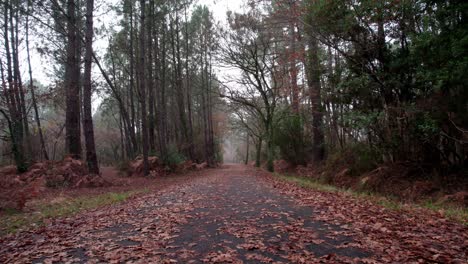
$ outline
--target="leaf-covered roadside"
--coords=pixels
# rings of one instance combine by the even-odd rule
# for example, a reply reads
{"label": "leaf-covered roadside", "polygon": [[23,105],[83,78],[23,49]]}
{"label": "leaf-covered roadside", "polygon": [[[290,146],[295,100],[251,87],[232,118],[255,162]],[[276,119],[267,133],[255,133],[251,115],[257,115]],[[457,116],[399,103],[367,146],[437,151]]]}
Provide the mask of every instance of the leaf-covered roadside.
{"label": "leaf-covered roadside", "polygon": [[113,182],[110,186],[95,188],[59,188],[47,189],[26,203],[24,210],[19,210],[15,208],[7,208],[0,211],[0,236],[7,234],[39,227],[55,218],[62,217],[70,217],[83,211],[124,201],[136,195],[150,192],[150,190],[160,190],[169,186],[178,184],[198,175],[198,171],[192,171],[184,170],[169,177],[123,177],[113,168],[108,167],[102,168],[103,174],[103,178],[108,182]]}
{"label": "leaf-covered roadside", "polygon": [[383,196],[377,193],[362,191],[356,191],[349,189],[340,188],[333,185],[325,184],[312,178],[295,175],[274,173],[274,176],[283,181],[294,183],[302,187],[327,192],[343,192],[349,194],[354,197],[364,200],[369,200],[389,209],[400,210],[404,208],[407,210],[422,210],[426,209],[434,212],[437,214],[442,215],[452,220],[458,221],[468,226],[468,208],[461,205],[456,205],[444,202],[436,202],[429,200],[418,202],[404,202],[392,197]]}
{"label": "leaf-covered roadside", "polygon": [[285,194],[293,196],[303,205],[313,207],[315,214],[311,217],[317,220],[338,225],[345,230],[336,233],[351,235],[363,244],[374,254],[372,258],[378,262],[421,263],[466,263],[468,248],[468,228],[460,223],[449,220],[438,213],[420,209],[403,208],[399,210],[391,210],[375,203],[354,197],[350,193],[324,191],[302,188],[297,184],[281,180],[263,171],[258,171],[263,177],[273,184],[273,186]]}
{"label": "leaf-covered roadside", "polygon": [[436,214],[421,210],[391,210],[372,202],[357,198],[347,193],[323,191],[301,188],[297,184],[281,181],[264,171],[240,165],[225,165],[219,168],[197,172],[199,177],[186,177],[178,183],[163,189],[153,189],[150,193],[137,196],[124,202],[87,211],[71,217],[57,219],[38,229],[7,236],[0,238],[0,262],[28,262],[139,263],[433,263],[463,263],[467,258],[468,227]]}
{"label": "leaf-covered roadside", "polygon": [[0,220],[3,224],[0,228],[0,235],[19,231],[20,230],[30,228],[39,227],[54,218],[70,216],[78,213],[84,210],[91,209],[107,205],[124,201],[138,193],[144,192],[144,190],[137,191],[119,192],[118,193],[112,192],[91,196],[86,195],[81,197],[75,198],[60,197],[54,202],[43,202],[35,207],[35,211],[29,212],[14,211],[12,210],[1,215],[0,216]]}

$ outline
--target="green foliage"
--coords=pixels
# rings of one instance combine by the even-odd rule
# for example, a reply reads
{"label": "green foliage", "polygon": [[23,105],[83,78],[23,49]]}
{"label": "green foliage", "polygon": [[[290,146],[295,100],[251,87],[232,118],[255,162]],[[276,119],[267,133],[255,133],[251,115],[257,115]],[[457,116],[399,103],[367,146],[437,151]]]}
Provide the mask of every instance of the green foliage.
{"label": "green foliage", "polygon": [[356,143],[346,147],[346,149],[339,149],[330,154],[326,162],[326,171],[333,173],[346,168],[349,169],[349,174],[353,176],[359,176],[376,168],[378,164],[382,162],[381,157],[381,153],[375,148],[363,143]]}
{"label": "green foliage", "polygon": [[302,187],[327,192],[338,192],[339,190],[338,188],[332,185],[325,184],[313,179],[309,178],[302,177],[290,175],[286,175],[278,174],[273,174],[281,180],[295,183]]}
{"label": "green foliage", "polygon": [[329,45],[343,57],[329,58],[331,79],[325,78],[323,89],[335,113],[329,113],[352,139],[345,144],[365,141],[380,153],[385,155],[386,159],[394,161],[403,160],[415,160],[437,166],[444,162],[453,168],[464,167],[467,161],[468,150],[463,142],[463,132],[468,126],[468,90],[465,85],[468,81],[468,25],[467,19],[468,1],[437,1],[429,0],[389,2],[385,1],[360,1],[358,5],[344,1],[305,1],[308,12],[305,18],[311,28],[310,33],[319,35],[324,45]]}
{"label": "green foliage", "polygon": [[297,165],[301,164],[302,165],[306,164],[308,158],[307,151],[311,144],[309,139],[306,136],[304,132],[305,121],[303,117],[299,115],[291,114],[280,120],[274,132],[274,144],[279,147],[280,151],[280,156],[284,159],[292,163]]}
{"label": "green foliage", "polygon": [[215,144],[215,162],[220,163],[222,163],[224,158],[223,157],[223,152],[222,145],[219,141],[219,139],[215,139],[214,146]]}
{"label": "green foliage", "polygon": [[172,168],[184,162],[186,159],[184,155],[180,153],[176,146],[173,144],[168,145],[167,156],[163,158],[164,164]]}
{"label": "green foliage", "polygon": [[56,203],[51,204],[49,203],[39,204],[34,213],[11,210],[6,211],[5,214],[0,216],[0,222],[5,223],[0,229],[0,234],[9,233],[13,233],[24,228],[29,228],[27,227],[42,225],[46,219],[51,219],[59,217],[70,216],[85,210],[95,208],[106,205],[124,201],[133,195],[139,192],[144,192],[144,190],[140,191],[133,191],[117,193],[110,192],[93,196],[84,196],[76,198],[66,198]]}
{"label": "green foliage", "polygon": [[414,132],[423,142],[427,142],[432,139],[440,132],[440,128],[438,122],[427,113],[422,113],[415,118],[415,121],[413,125]]}
{"label": "green foliage", "polygon": [[158,154],[158,151],[154,150],[149,150],[149,151],[148,155],[151,156],[158,156],[159,152]]}
{"label": "green foliage", "polygon": [[358,130],[366,129],[370,129],[382,120],[383,114],[382,112],[376,112],[378,111],[372,112],[354,111],[350,111],[344,115],[344,123],[349,127]]}

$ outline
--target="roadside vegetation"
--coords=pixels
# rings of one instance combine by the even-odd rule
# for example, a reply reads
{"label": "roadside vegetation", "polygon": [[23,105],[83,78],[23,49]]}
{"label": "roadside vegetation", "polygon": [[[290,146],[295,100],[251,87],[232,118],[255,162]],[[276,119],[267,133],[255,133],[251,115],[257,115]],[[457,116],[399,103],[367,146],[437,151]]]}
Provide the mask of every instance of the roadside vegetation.
{"label": "roadside vegetation", "polygon": [[452,203],[434,201],[430,199],[417,202],[404,202],[395,197],[384,196],[378,193],[374,193],[362,190],[346,189],[327,184],[319,180],[307,177],[291,174],[286,174],[274,173],[275,177],[280,180],[293,183],[304,188],[310,189],[323,192],[335,192],[350,195],[355,198],[373,202],[373,203],[378,204],[388,209],[399,211],[399,210],[403,210],[426,209],[462,223],[468,226],[468,208]]}
{"label": "roadside vegetation", "polygon": [[69,217],[86,210],[90,210],[104,206],[122,202],[137,194],[144,193],[145,189],[138,191],[116,192],[108,192],[96,195],[85,195],[75,198],[63,196],[56,197],[52,201],[44,200],[35,201],[35,203],[28,207],[28,211],[9,209],[0,214],[0,222],[2,222],[2,226],[0,228],[0,235],[3,235],[20,231],[23,231],[29,228],[36,228],[40,227],[46,223],[60,217]]}

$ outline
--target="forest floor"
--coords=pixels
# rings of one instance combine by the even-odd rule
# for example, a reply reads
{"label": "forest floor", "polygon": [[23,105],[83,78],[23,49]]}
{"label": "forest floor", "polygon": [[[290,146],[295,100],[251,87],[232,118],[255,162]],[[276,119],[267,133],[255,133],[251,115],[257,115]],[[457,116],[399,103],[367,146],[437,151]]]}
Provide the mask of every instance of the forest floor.
{"label": "forest floor", "polygon": [[81,212],[75,215],[51,220],[41,227],[0,237],[0,263],[51,263],[55,262],[82,263],[120,262],[140,263],[358,263],[466,263],[468,248],[468,227],[458,222],[445,218],[439,213],[421,209],[407,208],[390,209],[362,197],[356,197],[348,193],[305,188],[260,170],[241,165],[224,165],[218,168],[202,170],[193,175],[177,176],[159,187],[150,188],[119,203],[114,203]]}

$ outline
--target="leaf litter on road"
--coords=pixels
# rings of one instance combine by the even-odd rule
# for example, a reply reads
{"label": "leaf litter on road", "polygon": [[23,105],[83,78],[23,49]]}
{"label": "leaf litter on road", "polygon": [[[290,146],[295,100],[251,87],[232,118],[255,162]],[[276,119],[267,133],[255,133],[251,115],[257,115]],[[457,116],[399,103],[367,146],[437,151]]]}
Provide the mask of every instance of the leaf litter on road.
{"label": "leaf litter on road", "polygon": [[75,216],[53,220],[42,228],[0,238],[0,262],[28,263],[32,262],[53,263],[123,263],[333,263],[466,263],[468,244],[468,228],[439,215],[417,211],[392,211],[371,202],[364,201],[343,193],[322,192],[301,188],[296,185],[280,181],[265,172],[241,165],[226,165],[219,168],[200,171],[198,176],[188,178],[186,182],[144,195],[134,197],[126,202],[94,209]]}

